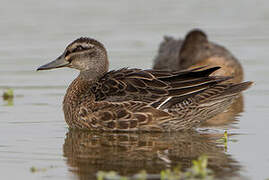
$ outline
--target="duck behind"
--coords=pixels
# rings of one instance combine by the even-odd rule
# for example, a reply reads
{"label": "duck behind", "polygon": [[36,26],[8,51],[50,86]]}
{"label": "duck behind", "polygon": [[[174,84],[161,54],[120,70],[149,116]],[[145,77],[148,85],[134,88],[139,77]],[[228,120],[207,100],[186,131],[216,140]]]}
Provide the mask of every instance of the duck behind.
{"label": "duck behind", "polygon": [[177,71],[185,69],[189,69],[202,66],[214,67],[218,66],[222,68],[211,74],[214,76],[230,76],[235,77],[229,81],[234,83],[238,83],[243,81],[243,69],[239,61],[233,56],[231,52],[224,47],[215,43],[208,41],[207,35],[202,31],[198,29],[194,29],[187,34],[184,40],[182,39],[175,39],[171,37],[165,37],[159,48],[158,54],[154,60],[153,69]]}

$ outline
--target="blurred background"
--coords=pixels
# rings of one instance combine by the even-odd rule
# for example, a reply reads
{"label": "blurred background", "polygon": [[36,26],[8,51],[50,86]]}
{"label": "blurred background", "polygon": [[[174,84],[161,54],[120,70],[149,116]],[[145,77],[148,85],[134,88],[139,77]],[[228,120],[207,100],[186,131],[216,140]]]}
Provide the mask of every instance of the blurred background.
{"label": "blurred background", "polygon": [[[269,166],[268,126],[269,92],[268,68],[269,42],[269,2],[265,0],[212,1],[206,0],[173,1],[141,0],[133,1],[129,0],[109,1],[102,0],[94,1],[48,0],[44,1],[30,0],[1,0],[0,12],[0,93],[11,87],[14,91],[15,97],[11,104],[1,99],[0,104],[0,167],[1,177],[8,179],[37,179],[41,178],[58,179],[83,179],[83,172],[87,175],[87,170],[76,172],[80,167],[70,164],[70,157],[63,152],[68,146],[70,134],[64,119],[61,107],[63,96],[68,85],[75,77],[78,72],[67,68],[44,72],[35,72],[37,67],[50,61],[59,56],[70,42],[82,36],[92,37],[103,43],[107,49],[110,61],[110,69],[117,69],[123,67],[151,68],[160,43],[165,35],[170,35],[183,38],[188,31],[194,28],[200,28],[206,32],[210,40],[225,46],[238,58],[244,67],[245,75],[245,80],[255,81],[255,85],[245,93],[244,110],[233,124],[233,128],[228,129],[236,141],[228,143],[228,151],[221,153],[234,159],[241,168],[236,169],[237,175],[244,179],[262,179],[269,178],[268,170]],[[210,128],[209,133],[213,134],[223,132],[227,127]],[[46,170],[33,173],[29,169],[34,166]],[[109,161],[108,166],[104,169],[109,170]]]}

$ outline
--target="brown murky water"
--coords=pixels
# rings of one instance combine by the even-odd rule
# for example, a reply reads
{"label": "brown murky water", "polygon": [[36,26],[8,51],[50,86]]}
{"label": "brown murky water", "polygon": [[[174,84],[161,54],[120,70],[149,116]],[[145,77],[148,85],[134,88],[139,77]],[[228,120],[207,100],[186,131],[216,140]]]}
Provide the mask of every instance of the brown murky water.
{"label": "brown murky water", "polygon": [[[121,0],[116,3],[112,1],[66,1],[2,0],[0,8],[0,92],[9,87],[13,88],[15,93],[13,105],[9,106],[7,101],[0,100],[0,168],[1,178],[8,179],[92,179],[98,170],[115,170],[123,174],[133,174],[144,168],[150,173],[157,173],[162,169],[173,167],[180,163],[184,168],[191,167],[191,159],[195,159],[202,154],[207,154],[209,158],[209,166],[219,177],[236,176],[251,179],[263,179],[268,178],[269,159],[268,130],[269,122],[267,117],[269,106],[266,102],[269,100],[268,60],[269,54],[269,4],[266,0],[262,1],[250,1],[242,0],[234,2],[218,1],[199,1],[195,0],[187,1],[131,1]],[[245,93],[242,102],[232,110],[234,115],[225,115],[217,119],[218,123],[213,126],[206,125],[197,131],[188,133],[160,134],[96,134],[84,132],[69,131],[63,117],[61,106],[62,99],[66,88],[78,72],[68,69],[62,69],[45,72],[35,72],[36,67],[53,59],[60,54],[68,43],[81,36],[89,36],[97,39],[104,43],[108,50],[111,64],[110,68],[114,69],[126,66],[131,67],[150,68],[158,47],[163,35],[184,36],[186,32],[195,27],[205,30],[211,40],[225,46],[233,52],[241,61],[245,71],[245,79],[256,81],[255,85]],[[227,150],[218,141],[225,129],[234,141],[229,141]],[[32,166],[46,170],[33,173],[29,170]]]}

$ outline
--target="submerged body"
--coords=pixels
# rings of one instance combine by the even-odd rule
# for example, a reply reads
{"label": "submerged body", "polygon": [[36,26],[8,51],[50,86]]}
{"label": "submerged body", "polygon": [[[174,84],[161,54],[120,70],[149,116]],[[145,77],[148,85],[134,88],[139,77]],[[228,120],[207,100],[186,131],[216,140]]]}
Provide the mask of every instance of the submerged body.
{"label": "submerged body", "polygon": [[108,60],[106,51],[103,45],[99,42],[93,39],[87,38],[81,38],[76,40],[69,45],[61,56],[54,61],[39,68],[38,70],[43,70],[61,67],[70,67],[80,70],[80,74],[70,85],[67,90],[63,103],[63,110],[65,115],[65,119],[70,128],[103,131],[174,131],[190,129],[199,125],[206,120],[225,110],[233,101],[236,96],[251,85],[251,82],[247,82],[238,84],[229,83],[225,84],[223,82],[230,79],[226,77],[208,76],[220,68],[216,67],[204,69],[200,68],[189,70],[176,72],[152,70],[131,69],[125,68],[118,70],[108,72]]}
{"label": "submerged body", "polygon": [[177,71],[187,69],[191,69],[197,67],[204,66],[213,67],[218,66],[222,68],[216,71],[211,74],[213,76],[228,76],[235,77],[228,81],[235,83],[243,82],[243,69],[240,63],[234,55],[228,50],[224,47],[215,43],[209,41],[205,33],[200,30],[196,29],[191,31],[186,35],[185,39],[175,39],[171,37],[165,37],[163,42],[160,45],[158,53],[154,61],[153,69],[162,70],[166,70]]}

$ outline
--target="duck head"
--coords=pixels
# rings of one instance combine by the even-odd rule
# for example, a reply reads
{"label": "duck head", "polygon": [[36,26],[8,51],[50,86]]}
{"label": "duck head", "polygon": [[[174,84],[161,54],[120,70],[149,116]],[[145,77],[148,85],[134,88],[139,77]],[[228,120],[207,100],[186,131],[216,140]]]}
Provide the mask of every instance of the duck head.
{"label": "duck head", "polygon": [[179,66],[183,69],[189,68],[191,66],[197,63],[198,63],[199,60],[203,60],[203,58],[205,55],[206,57],[209,52],[209,48],[210,44],[207,38],[207,36],[202,30],[198,29],[193,29],[193,30],[189,32],[186,36],[184,40],[181,48],[179,52],[179,61],[180,65]]}
{"label": "duck head", "polygon": [[42,70],[48,70],[58,68],[66,67],[73,68],[79,70],[81,74],[86,74],[89,76],[93,75],[91,76],[101,75],[107,72],[108,70],[109,63],[108,62],[107,53],[105,48],[103,44],[91,38],[87,38],[84,37],[77,39],[68,45],[64,51],[58,58],[51,62],[41,66],[37,69],[37,71]]}

